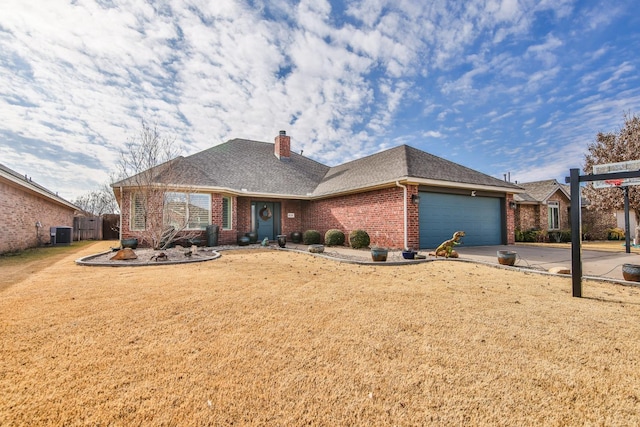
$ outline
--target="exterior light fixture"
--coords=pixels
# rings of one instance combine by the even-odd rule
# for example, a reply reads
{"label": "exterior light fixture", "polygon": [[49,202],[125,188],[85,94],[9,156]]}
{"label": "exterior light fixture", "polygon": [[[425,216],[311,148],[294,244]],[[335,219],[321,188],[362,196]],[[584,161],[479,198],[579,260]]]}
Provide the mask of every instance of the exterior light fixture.
{"label": "exterior light fixture", "polygon": [[516,207],[517,205],[515,201],[510,201],[509,203],[509,207],[512,209],[516,209]]}
{"label": "exterior light fixture", "polygon": [[416,194],[412,194],[414,195],[411,195],[411,199],[412,203],[417,204],[419,204],[420,200],[420,196]]}

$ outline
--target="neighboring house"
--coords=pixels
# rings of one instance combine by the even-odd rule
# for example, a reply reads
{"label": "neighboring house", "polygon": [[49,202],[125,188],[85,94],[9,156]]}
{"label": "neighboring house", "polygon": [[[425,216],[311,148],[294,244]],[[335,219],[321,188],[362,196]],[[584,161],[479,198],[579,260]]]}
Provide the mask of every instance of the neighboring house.
{"label": "neighboring house", "polygon": [[0,163],[0,218],[0,230],[2,237],[0,241],[0,253],[25,249],[50,243],[51,236],[50,227],[73,227],[74,215],[80,210],[76,206],[34,182],[26,176],[21,175]]}
{"label": "neighboring house", "polygon": [[555,231],[566,230],[570,228],[570,194],[568,190],[554,179],[525,183],[518,183],[520,187],[524,188],[525,192],[513,196],[516,203],[515,228],[523,231],[530,230]]}
{"label": "neighboring house", "polygon": [[[434,248],[458,230],[466,231],[464,245],[514,244],[514,211],[511,207],[514,194],[523,191],[519,186],[489,176],[406,145],[400,146],[334,167],[327,166],[291,151],[290,137],[282,130],[273,143],[235,139],[187,157],[179,157],[169,163],[173,173],[165,200],[155,200],[156,206],[163,205],[165,219],[180,212],[188,221],[190,230],[202,230],[209,224],[219,225],[219,244],[235,244],[239,237],[250,231],[256,231],[260,240],[266,238],[274,241],[277,235],[314,229],[323,234],[330,229],[339,229],[347,235],[355,229],[364,229],[370,236],[372,245],[394,248]],[[122,238],[138,237],[150,218],[144,218],[139,187],[135,185],[135,176],[112,184],[121,212]],[[162,182],[168,166],[158,167],[157,181]]]}
{"label": "neighboring house", "polygon": [[[556,179],[547,180],[525,183],[517,183],[520,187],[524,188],[525,192],[513,196],[516,203],[515,218],[515,228],[522,231],[537,230],[545,232],[549,235],[559,237],[558,232],[569,230],[571,226],[571,213],[570,186],[559,183]],[[581,217],[583,237],[587,239],[607,239],[607,230],[616,226],[616,217],[613,211],[609,212],[596,211],[588,208],[588,201],[583,201],[581,205]]]}

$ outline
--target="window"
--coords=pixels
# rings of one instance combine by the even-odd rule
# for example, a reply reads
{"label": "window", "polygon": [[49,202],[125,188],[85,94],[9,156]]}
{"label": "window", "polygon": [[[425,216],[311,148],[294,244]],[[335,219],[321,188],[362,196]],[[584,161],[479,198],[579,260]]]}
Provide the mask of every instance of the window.
{"label": "window", "polygon": [[144,193],[140,192],[133,192],[131,198],[131,213],[130,218],[131,218],[129,227],[131,231],[142,231],[146,229],[146,208],[145,197]]}
{"label": "window", "polygon": [[177,229],[205,229],[210,222],[211,214],[210,206],[211,206],[210,194],[196,194],[173,192],[166,192],[164,200],[164,225],[171,226]]}
{"label": "window", "polygon": [[232,205],[230,197],[222,197],[222,228],[227,230],[232,228],[231,217],[231,209]]}
{"label": "window", "polygon": [[548,204],[548,226],[549,230],[559,230],[559,203],[556,201],[549,201]]}

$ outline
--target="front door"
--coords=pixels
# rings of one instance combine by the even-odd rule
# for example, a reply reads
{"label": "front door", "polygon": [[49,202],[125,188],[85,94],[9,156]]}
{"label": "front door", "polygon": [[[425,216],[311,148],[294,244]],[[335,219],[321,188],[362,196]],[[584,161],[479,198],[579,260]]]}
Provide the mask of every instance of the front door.
{"label": "front door", "polygon": [[255,224],[258,235],[258,240],[261,241],[266,237],[270,240],[276,240],[276,237],[279,232],[279,203],[265,202],[254,202],[254,208],[252,211],[255,216],[253,223]]}

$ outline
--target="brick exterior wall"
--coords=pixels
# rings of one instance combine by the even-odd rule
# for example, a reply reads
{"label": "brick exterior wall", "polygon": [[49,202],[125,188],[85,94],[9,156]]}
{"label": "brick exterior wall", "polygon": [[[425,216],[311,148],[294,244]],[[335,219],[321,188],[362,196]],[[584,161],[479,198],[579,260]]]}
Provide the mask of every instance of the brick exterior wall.
{"label": "brick exterior wall", "polygon": [[[367,192],[311,201],[280,199],[269,199],[270,203],[280,203],[280,233],[290,236],[292,232],[302,232],[313,229],[319,231],[323,237],[328,229],[338,229],[344,232],[347,239],[344,245],[348,245],[348,235],[352,230],[363,229],[368,233],[371,239],[371,245],[399,249],[405,248],[404,235],[404,189],[400,187],[392,187]],[[251,231],[251,203],[256,200],[264,201],[264,198],[238,197],[232,196],[232,228],[228,230],[218,229],[218,245],[236,244],[238,238]],[[418,194],[418,185],[407,185],[407,247],[419,249],[419,207],[411,201],[411,197]],[[139,233],[130,230],[129,224],[130,204],[131,197],[129,192],[125,192],[122,202],[123,222],[123,238],[138,237]],[[515,215],[513,209],[508,208],[513,196],[508,196],[505,200],[506,206],[507,244],[514,244]],[[211,199],[212,223],[220,226],[222,222],[222,194],[213,193]],[[201,231],[201,238],[206,242],[206,231]]]}
{"label": "brick exterior wall", "polygon": [[505,201],[505,205],[504,209],[506,213],[506,236],[507,244],[511,245],[515,244],[516,210],[511,208],[513,200],[513,194],[507,194]]}
{"label": "brick exterior wall", "polygon": [[[548,231],[548,204],[518,204],[515,214],[515,228],[523,231],[527,231],[533,229]],[[558,190],[547,200],[558,202],[559,212],[559,230],[566,230],[570,229],[570,201],[562,192]]]}
{"label": "brick exterior wall", "polygon": [[[64,226],[73,227],[74,210],[63,206],[37,194],[26,191],[19,187],[17,187],[0,181],[0,236],[0,253],[21,250],[50,243],[50,227],[57,226]],[[37,221],[41,224],[40,228],[36,227]]]}
{"label": "brick exterior wall", "polygon": [[[399,187],[391,188],[309,202],[308,207],[304,215],[303,229],[316,229],[323,235],[328,229],[338,229],[344,232],[348,239],[349,233],[356,229],[363,229],[370,235],[371,245],[392,248],[402,248],[404,244],[404,212],[403,189]],[[418,248],[417,229],[417,207],[409,202],[408,205],[413,212],[414,226],[415,230],[407,246]],[[417,192],[417,188],[413,187],[412,191]]]}

